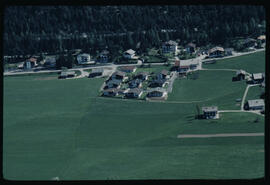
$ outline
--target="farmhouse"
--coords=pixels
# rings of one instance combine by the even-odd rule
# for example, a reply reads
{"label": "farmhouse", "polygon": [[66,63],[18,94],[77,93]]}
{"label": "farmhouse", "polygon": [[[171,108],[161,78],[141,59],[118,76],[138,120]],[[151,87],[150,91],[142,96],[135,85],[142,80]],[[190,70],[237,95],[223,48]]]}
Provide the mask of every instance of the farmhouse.
{"label": "farmhouse", "polygon": [[236,71],[236,76],[237,80],[244,80],[245,78],[246,72],[243,70],[241,69]]}
{"label": "farmhouse", "polygon": [[90,55],[85,53],[78,55],[77,58],[78,64],[91,64],[96,63],[94,61],[90,61]]}
{"label": "farmhouse", "polygon": [[70,78],[75,77],[75,71],[62,71],[59,77],[61,79]]}
{"label": "farmhouse", "polygon": [[194,53],[196,49],[196,45],[193,43],[188,43],[185,48],[187,49],[185,50],[189,53]]}
{"label": "farmhouse", "polygon": [[111,79],[124,80],[126,73],[121,71],[117,71],[113,73],[111,77]]}
{"label": "farmhouse", "polygon": [[203,115],[204,118],[207,119],[217,119],[218,117],[217,110],[218,112],[218,107],[216,106],[212,106],[210,107],[202,107]]}
{"label": "farmhouse", "polygon": [[33,57],[31,57],[31,58],[25,61],[23,65],[24,67],[24,69],[31,69],[38,66],[37,63],[37,59]]}
{"label": "farmhouse", "polygon": [[163,97],[167,96],[167,93],[165,89],[161,88],[153,88],[155,89],[151,89],[147,94],[147,97],[151,98],[152,97]]}
{"label": "farmhouse", "polygon": [[138,74],[133,77],[133,79],[139,79],[145,81],[143,80],[147,80],[149,75],[148,72],[139,72]]}
{"label": "farmhouse", "polygon": [[109,56],[109,51],[105,50],[104,50],[98,55],[97,60],[97,62],[102,63],[107,63],[108,61],[108,57],[109,59],[108,54]]}
{"label": "farmhouse", "polygon": [[252,80],[254,84],[262,83],[264,79],[264,77],[262,73],[253,73],[252,76]]}
{"label": "farmhouse", "polygon": [[135,51],[131,49],[130,49],[126,51],[125,51],[123,55],[125,57],[123,58],[132,59],[135,57]]}
{"label": "farmhouse", "polygon": [[250,110],[263,110],[265,106],[264,100],[262,99],[256,99],[254,100],[248,100],[247,105],[247,109]]}
{"label": "farmhouse", "polygon": [[216,46],[218,47],[215,47],[209,50],[208,53],[209,57],[212,58],[216,57],[220,57],[224,56],[225,50],[224,52],[224,48],[220,47]]}
{"label": "farmhouse", "polygon": [[104,88],[104,89],[115,88],[119,88],[121,83],[121,80],[113,79],[107,82],[105,87]]}
{"label": "farmhouse", "polygon": [[47,67],[52,68],[56,66],[56,58],[54,57],[47,57],[46,56],[45,61],[43,65],[45,67]]}
{"label": "farmhouse", "polygon": [[128,73],[135,72],[137,68],[135,67],[137,66],[121,66],[123,67],[119,67],[119,69],[120,71]]}
{"label": "farmhouse", "polygon": [[126,91],[125,96],[127,98],[138,98],[142,95],[143,91],[141,89],[137,88],[132,88],[134,89],[130,89],[127,93]]}
{"label": "farmhouse", "polygon": [[104,68],[96,68],[92,69],[92,70],[88,77],[90,78],[98,76],[102,76],[104,70],[102,69]]}
{"label": "farmhouse", "polygon": [[163,53],[171,53],[175,54],[177,53],[178,45],[175,41],[169,40],[171,41],[164,42],[162,45],[162,49]]}

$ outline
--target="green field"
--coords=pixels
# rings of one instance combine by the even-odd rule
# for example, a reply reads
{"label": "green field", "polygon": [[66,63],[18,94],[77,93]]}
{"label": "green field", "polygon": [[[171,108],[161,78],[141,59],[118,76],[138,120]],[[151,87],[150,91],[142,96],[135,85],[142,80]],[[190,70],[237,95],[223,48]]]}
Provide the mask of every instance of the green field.
{"label": "green field", "polygon": [[246,97],[246,100],[259,99],[261,99],[260,96],[265,90],[266,89],[259,86],[253,86],[255,87],[250,87]]}
{"label": "green field", "polygon": [[[222,108],[232,108],[239,109],[235,105],[234,99],[242,96],[245,86],[244,82],[231,82],[231,72],[201,71],[197,80],[186,79],[176,80],[173,91],[169,96],[169,100],[163,103],[98,97],[98,91],[104,79],[90,79],[86,78],[67,80],[57,80],[57,74],[10,77],[4,77],[3,146],[3,177],[12,180],[48,180],[57,176],[61,180],[104,179],[207,179],[258,178],[264,176],[264,137],[243,137],[178,139],[177,134],[243,133],[264,132],[264,117],[249,113],[222,113],[219,120],[198,120],[194,119],[197,103],[176,103],[172,101],[187,101],[209,99],[198,104],[200,105],[217,104]],[[258,118],[258,122],[254,121]]]}
{"label": "green field", "polygon": [[240,106],[234,101],[238,98],[242,98],[244,92],[246,87],[246,83],[244,81],[232,82],[232,77],[236,73],[229,71],[199,71],[198,79],[195,80],[191,79],[177,79],[174,83],[173,91],[168,95],[168,101],[178,101],[191,102],[198,103],[198,105],[206,106],[217,105],[221,109],[240,109]]}
{"label": "green field", "polygon": [[219,60],[214,64],[205,64],[204,63],[203,68],[207,68],[212,69],[212,68],[217,69],[241,69],[245,70],[250,73],[254,73],[265,72],[265,51],[261,51],[263,52],[259,52],[242,56],[238,57],[225,59]]}

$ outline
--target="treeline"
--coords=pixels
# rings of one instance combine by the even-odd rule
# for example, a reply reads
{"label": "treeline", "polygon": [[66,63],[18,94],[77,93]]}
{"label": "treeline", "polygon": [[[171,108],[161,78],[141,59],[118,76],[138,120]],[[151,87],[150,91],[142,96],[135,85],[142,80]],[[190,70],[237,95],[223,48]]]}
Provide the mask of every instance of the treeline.
{"label": "treeline", "polygon": [[265,9],[261,6],[217,6],[209,5],[207,6],[54,6],[15,6],[7,7],[4,12],[4,55],[20,55],[33,54],[41,52],[54,52],[79,48],[85,51],[93,54],[106,48],[113,54],[123,50],[131,48],[139,51],[145,51],[146,48],[160,46],[161,42],[170,39],[179,41],[184,44],[192,41],[199,46],[203,46],[211,43],[229,46],[232,38],[240,37],[255,36],[265,33]]}

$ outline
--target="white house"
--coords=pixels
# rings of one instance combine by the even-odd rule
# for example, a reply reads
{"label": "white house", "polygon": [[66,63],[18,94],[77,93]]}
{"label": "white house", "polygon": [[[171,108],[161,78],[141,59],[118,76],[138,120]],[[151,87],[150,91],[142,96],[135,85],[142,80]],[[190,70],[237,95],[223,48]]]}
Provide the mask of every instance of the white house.
{"label": "white house", "polygon": [[130,59],[134,59],[135,55],[135,51],[131,49],[130,49],[126,51],[125,51],[123,55],[125,58]]}
{"label": "white house", "polygon": [[77,58],[78,64],[89,64],[94,63],[96,62],[90,61],[90,55],[85,53],[82,54],[78,55]]}

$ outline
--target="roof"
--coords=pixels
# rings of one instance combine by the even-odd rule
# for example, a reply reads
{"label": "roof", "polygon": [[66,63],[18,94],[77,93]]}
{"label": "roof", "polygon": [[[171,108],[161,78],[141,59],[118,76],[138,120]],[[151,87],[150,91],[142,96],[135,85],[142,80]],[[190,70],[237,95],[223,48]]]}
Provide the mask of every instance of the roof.
{"label": "roof", "polygon": [[118,92],[118,89],[114,88],[111,88],[103,90],[103,92]]}
{"label": "roof", "polygon": [[236,75],[242,74],[246,74],[246,72],[244,70],[240,69],[241,70],[237,70]]}
{"label": "roof", "polygon": [[162,92],[163,93],[167,91],[163,88],[157,87],[155,88],[151,88],[153,89],[148,90],[148,93],[155,92],[155,91]]}
{"label": "roof", "polygon": [[81,57],[90,57],[90,54],[84,53],[79,55]]}
{"label": "roof", "polygon": [[252,100],[248,100],[248,103],[249,107],[260,106],[264,106],[265,104],[263,99],[256,99]]}
{"label": "roof", "polygon": [[134,88],[132,89],[131,89],[127,92],[130,93],[139,94],[143,91],[139,88]]}
{"label": "roof", "polygon": [[180,66],[180,60],[176,60],[174,66]]}
{"label": "roof", "polygon": [[96,68],[92,69],[91,73],[99,73],[104,71],[103,68]]}
{"label": "roof", "polygon": [[265,40],[266,38],[266,36],[264,35],[260,35],[260,36],[256,38],[259,40]]}
{"label": "roof", "polygon": [[224,52],[224,48],[216,46],[216,47],[213,48],[208,51],[208,53],[211,53],[216,51],[220,51]]}
{"label": "roof", "polygon": [[163,69],[160,73],[164,75],[168,75],[169,72],[168,71],[164,69],[164,71]]}
{"label": "roof", "polygon": [[112,75],[125,76],[126,73],[121,71],[117,71],[112,74]]}
{"label": "roof", "polygon": [[123,66],[119,67],[119,70],[133,70],[137,67],[135,66]]}
{"label": "roof", "polygon": [[107,84],[113,84],[120,85],[121,84],[121,80],[118,80],[115,79],[108,81]]}
{"label": "roof", "polygon": [[144,75],[142,76],[147,76],[149,73],[145,71],[142,71],[136,74],[138,75],[135,76]]}
{"label": "roof", "polygon": [[256,42],[256,40],[252,38],[246,38],[244,41],[244,43],[252,42]]}
{"label": "roof", "polygon": [[60,75],[61,76],[74,75],[75,75],[75,71],[62,71]]}
{"label": "roof", "polygon": [[218,109],[218,107],[216,106],[211,106],[209,107],[202,107],[202,111],[205,112],[211,112],[219,110]]}
{"label": "roof", "polygon": [[161,84],[165,83],[166,80],[164,79],[158,79],[154,80],[150,83],[157,83]]}
{"label": "roof", "polygon": [[254,80],[260,79],[264,78],[263,77],[262,73],[253,73],[252,76]]}
{"label": "roof", "polygon": [[36,62],[38,60],[36,58],[32,57],[28,60],[31,62]]}
{"label": "roof", "polygon": [[108,55],[110,53],[108,52],[110,51],[104,50],[99,54],[102,55]]}
{"label": "roof", "polygon": [[124,52],[129,54],[131,55],[136,53],[135,52],[135,51],[131,49],[128,50]]}
{"label": "roof", "polygon": [[170,40],[166,42],[163,44],[168,45],[173,45],[177,46],[178,45],[177,42]]}
{"label": "roof", "polygon": [[193,43],[189,43],[185,46],[188,47],[194,47],[195,49],[196,45]]}

